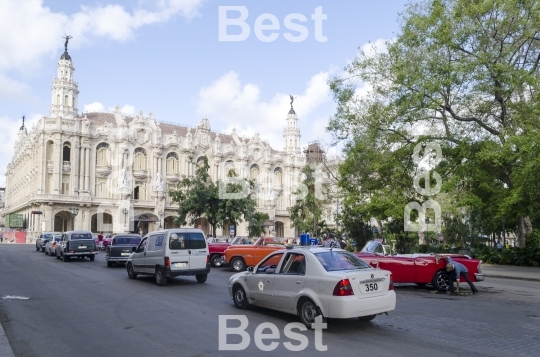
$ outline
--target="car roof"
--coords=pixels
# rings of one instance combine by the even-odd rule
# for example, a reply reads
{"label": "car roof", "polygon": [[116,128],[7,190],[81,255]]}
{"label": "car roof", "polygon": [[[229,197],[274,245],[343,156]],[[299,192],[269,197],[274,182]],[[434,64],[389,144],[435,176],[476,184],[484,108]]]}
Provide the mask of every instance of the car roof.
{"label": "car roof", "polygon": [[138,234],[133,234],[127,233],[125,234],[119,233],[116,234],[111,237],[114,238],[119,236],[124,237],[134,237],[132,238],[138,237],[142,237]]}
{"label": "car roof", "polygon": [[[310,252],[315,254],[318,253],[333,251],[342,252],[347,252],[346,250],[338,248],[331,248],[318,245],[316,246],[286,246],[286,251],[289,252]],[[283,252],[283,250],[279,250],[278,252]]]}

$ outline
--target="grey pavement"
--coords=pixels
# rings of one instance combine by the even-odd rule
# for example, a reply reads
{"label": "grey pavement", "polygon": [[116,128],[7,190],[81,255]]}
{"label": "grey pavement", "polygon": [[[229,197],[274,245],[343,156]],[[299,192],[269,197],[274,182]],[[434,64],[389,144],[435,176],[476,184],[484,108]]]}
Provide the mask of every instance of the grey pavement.
{"label": "grey pavement", "polygon": [[482,264],[481,269],[487,278],[514,279],[521,280],[536,281],[540,281],[540,267],[530,267],[518,266],[504,265]]}
{"label": "grey pavement", "polygon": [[[289,356],[294,354],[283,346],[290,340],[283,336],[284,326],[299,319],[295,316],[260,308],[237,310],[227,292],[227,280],[233,273],[227,268],[212,269],[206,284],[198,284],[193,277],[171,279],[165,287],[156,286],[152,278],[128,279],[124,267],[107,268],[103,254],[99,254],[95,262],[73,260],[65,263],[37,251],[30,245],[0,245],[0,322],[16,357],[107,356],[253,356],[262,354],[255,344],[254,331],[262,322],[270,322],[278,327],[280,335],[278,348],[264,354],[268,356]],[[449,296],[412,284],[396,287],[397,307],[389,316],[379,316],[370,323],[354,319],[329,321],[327,329],[323,331],[323,343],[329,347],[326,353],[315,350],[313,331],[300,332],[309,340],[308,348],[293,355],[362,356],[402,356],[406,357],[429,356],[536,356],[540,348],[538,336],[540,329],[540,282],[489,278],[477,284],[480,294],[474,297],[465,285],[461,296]],[[246,331],[251,337],[251,342],[245,351],[220,351],[218,347],[219,335],[218,320],[220,315],[245,315],[250,320]],[[228,343],[240,342],[239,336],[228,336]]]}

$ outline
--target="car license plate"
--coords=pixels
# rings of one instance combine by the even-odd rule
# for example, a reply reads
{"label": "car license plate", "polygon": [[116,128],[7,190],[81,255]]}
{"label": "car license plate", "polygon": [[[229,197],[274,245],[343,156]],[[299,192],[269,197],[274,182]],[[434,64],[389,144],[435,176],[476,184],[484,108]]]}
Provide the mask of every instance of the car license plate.
{"label": "car license plate", "polygon": [[121,253],[121,256],[128,256],[131,254],[129,253]]}
{"label": "car license plate", "polygon": [[173,263],[173,267],[185,267],[187,266],[187,262],[182,262],[178,263]]}
{"label": "car license plate", "polygon": [[86,246],[79,246],[79,249],[85,249],[88,247]]}
{"label": "car license plate", "polygon": [[380,291],[378,290],[383,288],[376,283],[362,283],[361,285],[364,293],[370,293]]}

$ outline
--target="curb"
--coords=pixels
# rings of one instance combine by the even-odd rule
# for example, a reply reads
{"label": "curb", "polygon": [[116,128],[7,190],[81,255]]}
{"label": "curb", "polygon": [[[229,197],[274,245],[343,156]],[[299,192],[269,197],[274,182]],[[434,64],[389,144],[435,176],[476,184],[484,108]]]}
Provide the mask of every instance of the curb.
{"label": "curb", "polygon": [[532,278],[518,277],[499,275],[489,275],[485,274],[485,277],[488,278],[508,279],[516,280],[531,281],[540,282],[540,278]]}
{"label": "curb", "polygon": [[6,357],[14,357],[14,354],[8,340],[3,328],[1,324],[0,325],[0,355]]}

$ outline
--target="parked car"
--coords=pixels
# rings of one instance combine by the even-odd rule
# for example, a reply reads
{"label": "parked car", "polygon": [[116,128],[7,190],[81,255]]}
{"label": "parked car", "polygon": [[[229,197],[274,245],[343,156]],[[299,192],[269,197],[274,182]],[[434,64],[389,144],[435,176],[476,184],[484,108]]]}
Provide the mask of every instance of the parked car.
{"label": "parked car", "polygon": [[54,238],[48,240],[45,246],[45,254],[48,255],[55,256],[56,254],[56,245],[61,243],[62,235],[60,234],[56,234],[55,233]]}
{"label": "parked car", "polygon": [[132,248],[133,254],[130,255],[126,264],[127,273],[130,279],[135,279],[139,274],[144,275],[154,275],[156,284],[162,286],[166,285],[168,278],[184,275],[184,276],[195,275],[198,282],[203,284],[207,279],[207,275],[210,271],[210,257],[205,237],[203,231],[199,229],[181,228],[179,229],[169,229],[152,232],[145,236],[137,247]]}
{"label": "parked car", "polygon": [[128,259],[132,252],[132,247],[137,247],[140,243],[142,239],[141,235],[135,234],[119,234],[114,236],[111,240],[111,244],[105,248],[105,258],[107,262],[107,266],[111,267],[116,264],[121,263],[125,263]]}
{"label": "parked car", "polygon": [[386,270],[375,269],[352,254],[344,250],[321,247],[289,247],[285,250],[274,251],[254,267],[250,267],[248,271],[235,274],[229,278],[228,289],[236,307],[242,309],[255,305],[292,314],[298,315],[301,322],[307,327],[311,329],[317,315],[322,315],[323,319],[330,318],[358,318],[371,321],[378,314],[386,313],[395,309],[396,297],[393,287],[392,273]]}
{"label": "parked car", "polygon": [[[415,283],[419,285],[426,285],[430,284],[436,289],[440,291],[447,291],[450,286],[450,275],[445,269],[447,261],[443,258],[450,256],[453,260],[466,266],[468,270],[471,281],[475,282],[484,280],[484,275],[481,271],[481,260],[474,259],[466,255],[458,254],[440,254],[440,260],[435,253],[423,254],[398,254],[392,255],[381,241],[371,240],[364,247],[361,252],[354,254],[371,265],[377,267],[391,271],[395,283]],[[462,276],[460,281],[465,282]]]}
{"label": "parked car", "polygon": [[48,241],[55,235],[62,234],[61,232],[42,232],[36,240],[35,244],[36,250],[37,251],[45,252],[45,246]]}
{"label": "parked car", "polygon": [[265,237],[265,238],[262,237],[257,239],[255,243],[251,244],[245,244],[231,245],[225,250],[223,259],[222,260],[222,264],[230,264],[233,271],[238,272],[244,271],[249,266],[255,266],[265,257],[270,253],[276,250],[285,249],[285,246],[272,238]]}
{"label": "parked car", "polygon": [[215,238],[209,238],[207,239],[209,250],[211,266],[214,267],[219,267],[224,265],[224,253],[227,248],[232,245],[242,244],[246,237],[236,237],[229,243],[221,239]]}
{"label": "parked car", "polygon": [[92,261],[95,261],[95,256],[98,252],[93,236],[92,232],[83,230],[79,230],[64,232],[60,243],[56,245],[56,255],[57,259],[61,259],[65,262],[69,260],[71,257],[76,256],[80,259],[87,257]]}

